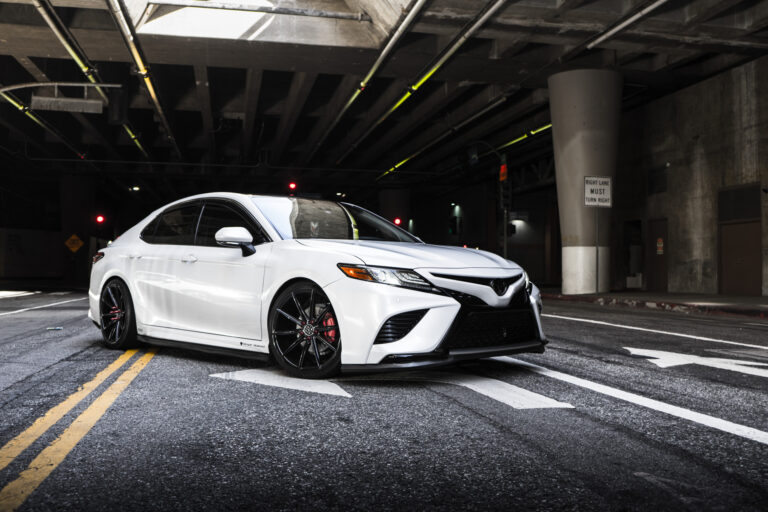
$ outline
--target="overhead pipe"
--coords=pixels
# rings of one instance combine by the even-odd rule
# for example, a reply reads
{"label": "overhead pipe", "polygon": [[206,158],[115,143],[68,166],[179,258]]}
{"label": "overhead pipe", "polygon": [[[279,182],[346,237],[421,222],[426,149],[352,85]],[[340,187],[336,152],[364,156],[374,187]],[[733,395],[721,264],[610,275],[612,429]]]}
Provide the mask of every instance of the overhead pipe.
{"label": "overhead pipe", "polygon": [[156,90],[152,80],[136,35],[133,25],[129,20],[122,6],[122,0],[105,0],[108,6],[113,19],[119,30],[135,64],[137,72],[142,79],[152,101],[155,111],[158,116],[165,131],[168,139],[171,143],[178,158],[181,159],[181,153],[161,104]]}
{"label": "overhead pipe", "polygon": [[377,179],[378,180],[398,170],[398,168],[417,157],[446,138],[453,134],[457,133],[465,126],[476,120],[497,107],[506,102],[508,98],[517,88],[513,88],[513,90],[508,91],[479,111],[454,126],[451,127],[443,133],[410,155],[393,166],[388,170],[378,176]]}
{"label": "overhead pipe", "polygon": [[614,25],[597,36],[585,45],[587,49],[591,49],[612,37],[625,29],[631,25],[639,21],[669,1],[670,0],[656,0],[656,1],[648,5],[614,24]]}
{"label": "overhead pipe", "polygon": [[368,72],[326,130],[311,152],[307,161],[311,160],[327,138],[331,132],[337,125],[351,106],[368,85],[377,71],[395,47],[401,38],[408,30],[415,19],[429,0],[413,0],[412,5],[407,8],[407,13],[389,39],[387,43]]}
{"label": "overhead pipe", "polygon": [[467,24],[453,40],[451,44],[438,56],[428,68],[413,84],[408,87],[402,97],[389,108],[353,145],[336,161],[337,166],[358,147],[360,143],[364,140],[414,93],[436,73],[492,16],[505,4],[506,0],[497,0],[487,6],[478,14],[474,20]]}
{"label": "overhead pipe", "polygon": [[31,110],[31,108],[14,95],[8,92],[0,92],[0,96],[7,101],[39,126],[51,134],[77,155],[80,161],[81,160],[85,159],[85,154],[76,149],[60,132],[41,117]]}
{"label": "overhead pipe", "polygon": [[[49,0],[33,0],[33,4],[58,39],[86,77],[92,83],[97,84],[101,82],[98,72],[86,56],[82,49],[61,20]],[[107,105],[109,103],[109,99],[105,91],[99,87],[95,88]]]}
{"label": "overhead pipe", "polygon": [[150,0],[150,4],[161,6],[190,7],[199,8],[233,10],[239,11],[256,12],[278,15],[287,15],[312,17],[338,19],[368,22],[372,21],[370,16],[362,12],[354,13],[334,11],[330,11],[308,8],[274,6],[262,5],[254,5],[246,3],[223,2],[208,0]]}
{"label": "overhead pipe", "polygon": [[[83,50],[75,38],[60,18],[49,0],[33,0],[33,4],[65,49],[78,66],[86,78],[92,83],[96,85],[96,90],[108,106],[109,99],[106,93],[101,86],[102,81],[95,66],[91,63]],[[123,123],[122,127],[145,158],[150,157],[128,123]]]}
{"label": "overhead pipe", "polygon": [[[584,49],[591,49],[640,20],[670,0],[657,0],[623,19],[616,22],[610,27],[564,54],[558,60],[563,62],[574,57]],[[412,160],[458,129],[454,127],[445,133],[405,159],[397,163],[379,176],[377,180],[382,178],[396,171],[406,163]],[[528,132],[515,139],[495,149],[500,150],[528,138]],[[348,151],[342,157],[339,161],[343,160],[373,129],[371,129]],[[551,128],[551,123],[533,131],[529,135],[534,135],[540,131]],[[532,78],[550,66],[546,66],[529,75],[526,79]],[[410,94],[406,93],[399,103],[403,102]],[[390,112],[382,116],[385,120]],[[396,104],[392,110],[396,109],[400,104]]]}

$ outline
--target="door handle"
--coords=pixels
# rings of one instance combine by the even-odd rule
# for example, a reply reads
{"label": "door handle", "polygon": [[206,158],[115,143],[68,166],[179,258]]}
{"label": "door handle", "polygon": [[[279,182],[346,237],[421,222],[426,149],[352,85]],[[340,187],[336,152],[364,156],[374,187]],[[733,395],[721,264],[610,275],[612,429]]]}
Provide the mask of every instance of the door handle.
{"label": "door handle", "polygon": [[193,263],[197,261],[198,259],[192,254],[188,254],[190,255],[186,255],[181,258],[181,261],[187,263]]}
{"label": "door handle", "polygon": [[134,259],[139,259],[143,256],[140,254],[129,254],[129,258]]}

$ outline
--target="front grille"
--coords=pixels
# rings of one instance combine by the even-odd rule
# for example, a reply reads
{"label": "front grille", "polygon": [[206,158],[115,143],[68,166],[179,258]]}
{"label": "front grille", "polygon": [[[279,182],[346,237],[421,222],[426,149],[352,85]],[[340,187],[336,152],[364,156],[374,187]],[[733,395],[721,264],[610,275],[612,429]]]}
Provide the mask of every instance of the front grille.
{"label": "front grille", "polygon": [[446,289],[442,290],[461,304],[465,305],[469,305],[482,306],[487,304],[483,300],[476,296],[464,293],[454,290]]}
{"label": "front grille", "polygon": [[485,308],[462,307],[439,348],[446,350],[465,348],[475,348],[507,346],[537,339],[537,325],[531,309]]}
{"label": "front grille", "polygon": [[394,342],[399,340],[406,336],[418,323],[428,311],[425,309],[398,314],[387,319],[374,340],[374,344],[381,344]]}
{"label": "front grille", "polygon": [[460,276],[445,274],[440,274],[434,273],[433,275],[440,278],[468,282],[487,286],[493,289],[497,295],[503,295],[507,290],[511,286],[522,278],[522,273],[516,276],[504,278],[491,278],[468,276]]}

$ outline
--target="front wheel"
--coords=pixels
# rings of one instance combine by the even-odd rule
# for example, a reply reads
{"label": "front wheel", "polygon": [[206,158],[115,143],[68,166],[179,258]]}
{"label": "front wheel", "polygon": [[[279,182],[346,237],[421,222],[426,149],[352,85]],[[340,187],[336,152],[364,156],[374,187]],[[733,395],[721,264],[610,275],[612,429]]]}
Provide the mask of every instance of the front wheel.
{"label": "front wheel", "polygon": [[132,300],[127,285],[119,279],[112,279],[105,284],[100,297],[100,323],[102,335],[102,343],[106,348],[123,349],[137,346],[137,337],[135,317]]}
{"label": "front wheel", "polygon": [[337,320],[330,301],[321,288],[312,283],[302,281],[294,284],[282,291],[274,301],[269,317],[270,349],[278,364],[291,375],[303,378],[326,378],[339,372],[341,357],[341,338]]}

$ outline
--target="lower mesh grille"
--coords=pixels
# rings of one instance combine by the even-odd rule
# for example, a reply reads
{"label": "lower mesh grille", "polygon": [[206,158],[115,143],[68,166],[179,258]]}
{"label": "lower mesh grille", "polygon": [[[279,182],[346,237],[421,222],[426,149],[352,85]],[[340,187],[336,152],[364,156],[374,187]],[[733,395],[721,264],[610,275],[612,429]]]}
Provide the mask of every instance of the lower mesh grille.
{"label": "lower mesh grille", "polygon": [[536,321],[530,308],[517,310],[513,309],[476,309],[463,307],[443,341],[440,348],[446,350],[462,348],[480,348],[512,345],[538,339]]}
{"label": "lower mesh grille", "polygon": [[381,344],[394,342],[399,340],[406,336],[426,314],[428,310],[424,309],[399,314],[389,318],[384,324],[380,330],[373,344]]}

